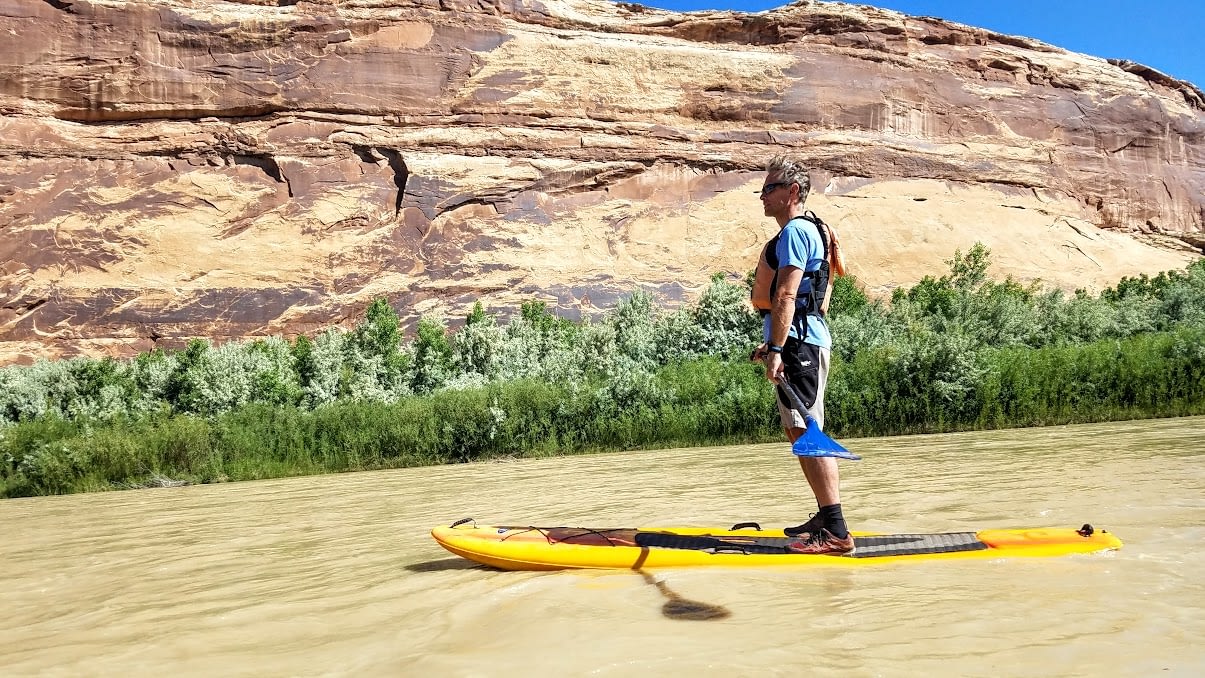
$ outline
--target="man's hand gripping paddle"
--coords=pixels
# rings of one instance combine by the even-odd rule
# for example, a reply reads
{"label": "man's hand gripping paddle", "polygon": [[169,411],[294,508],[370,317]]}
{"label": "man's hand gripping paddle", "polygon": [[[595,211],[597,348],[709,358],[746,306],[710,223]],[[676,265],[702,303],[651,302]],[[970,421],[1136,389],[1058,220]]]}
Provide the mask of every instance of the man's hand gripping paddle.
{"label": "man's hand gripping paddle", "polygon": [[787,381],[785,376],[777,385],[791,402],[794,409],[798,411],[805,417],[806,427],[805,433],[796,440],[792,447],[793,454],[802,457],[834,457],[850,460],[860,460],[861,457],[851,452],[825,434],[813,418],[809,415],[794,387]]}

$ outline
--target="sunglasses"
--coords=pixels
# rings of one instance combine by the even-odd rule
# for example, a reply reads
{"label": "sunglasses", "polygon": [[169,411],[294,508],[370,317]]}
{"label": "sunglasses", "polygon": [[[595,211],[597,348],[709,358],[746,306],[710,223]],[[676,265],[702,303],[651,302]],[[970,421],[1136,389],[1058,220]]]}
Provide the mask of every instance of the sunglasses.
{"label": "sunglasses", "polygon": [[788,186],[792,183],[790,182],[777,182],[764,185],[759,191],[755,191],[755,193],[763,197],[771,193],[779,187]]}

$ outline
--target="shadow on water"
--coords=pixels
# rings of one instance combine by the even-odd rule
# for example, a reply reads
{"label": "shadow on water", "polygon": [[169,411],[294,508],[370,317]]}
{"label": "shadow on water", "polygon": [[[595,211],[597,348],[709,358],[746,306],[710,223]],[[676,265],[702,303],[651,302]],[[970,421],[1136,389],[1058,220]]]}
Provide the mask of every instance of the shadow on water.
{"label": "shadow on water", "polygon": [[656,587],[667,600],[662,607],[662,614],[669,619],[707,621],[725,619],[731,615],[730,611],[723,607],[683,598],[671,589],[662,581],[658,580],[646,571],[641,570],[640,573],[646,582]]}

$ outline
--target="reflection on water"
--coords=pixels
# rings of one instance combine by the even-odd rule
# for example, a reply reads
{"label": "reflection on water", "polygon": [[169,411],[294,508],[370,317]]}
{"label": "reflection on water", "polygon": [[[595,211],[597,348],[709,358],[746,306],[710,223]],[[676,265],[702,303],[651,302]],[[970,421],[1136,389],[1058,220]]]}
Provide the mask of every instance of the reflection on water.
{"label": "reflection on water", "polygon": [[[811,669],[844,675],[1200,675],[1205,673],[1205,549],[1205,418],[1191,418],[967,434],[842,441],[866,460],[842,465],[846,513],[854,529],[873,531],[949,531],[1001,527],[1094,525],[1115,532],[1127,543],[1120,552],[1053,559],[933,562],[855,568],[657,571],[650,580],[631,572],[503,573],[452,557],[429,538],[429,527],[471,515],[481,522],[594,526],[725,525],[752,519],[767,525],[797,524],[814,508],[794,458],[785,444],[614,454],[313,477],[246,483],[0,501],[0,639],[3,675],[366,675],[529,675],[535,667],[552,675],[796,675]],[[710,622],[683,620],[691,604],[716,612]]]}

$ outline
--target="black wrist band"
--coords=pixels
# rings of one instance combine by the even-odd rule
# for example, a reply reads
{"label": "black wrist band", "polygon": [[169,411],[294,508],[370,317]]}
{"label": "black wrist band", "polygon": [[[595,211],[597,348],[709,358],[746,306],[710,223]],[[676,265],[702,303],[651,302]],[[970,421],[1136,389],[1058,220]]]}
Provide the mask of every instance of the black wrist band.
{"label": "black wrist band", "polygon": [[783,347],[776,345],[769,345],[767,348],[768,352],[777,353],[781,354],[783,351]]}

